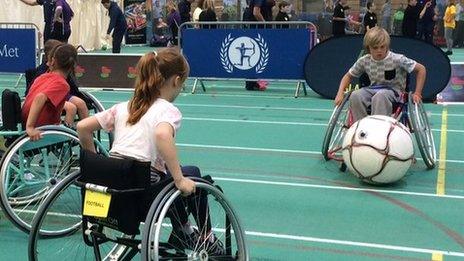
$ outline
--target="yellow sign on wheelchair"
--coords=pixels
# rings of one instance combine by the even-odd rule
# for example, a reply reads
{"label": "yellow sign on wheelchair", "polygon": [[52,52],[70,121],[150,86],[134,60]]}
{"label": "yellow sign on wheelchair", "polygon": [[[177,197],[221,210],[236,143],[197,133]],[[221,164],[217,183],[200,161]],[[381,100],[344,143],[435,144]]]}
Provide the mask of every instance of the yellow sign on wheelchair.
{"label": "yellow sign on wheelchair", "polygon": [[90,216],[106,218],[108,214],[111,198],[111,194],[109,194],[87,190],[85,192],[84,202],[83,215]]}

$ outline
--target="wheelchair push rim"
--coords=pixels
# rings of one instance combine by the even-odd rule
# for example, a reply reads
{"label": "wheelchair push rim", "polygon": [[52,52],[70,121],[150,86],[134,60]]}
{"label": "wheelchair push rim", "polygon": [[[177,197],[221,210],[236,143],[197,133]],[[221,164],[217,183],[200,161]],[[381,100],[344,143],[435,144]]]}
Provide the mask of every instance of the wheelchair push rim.
{"label": "wheelchair push rim", "polygon": [[340,105],[336,106],[330,118],[324,138],[322,146],[322,153],[326,161],[333,159],[339,161],[343,161],[341,153],[342,145],[345,134],[348,129],[350,124],[352,120],[348,110],[349,104],[349,99],[351,92],[345,93],[345,95]]}
{"label": "wheelchair push rim", "polygon": [[[168,211],[172,206],[176,200],[185,200],[174,186],[161,198],[158,197],[153,203],[146,221],[142,241],[142,259],[147,260],[161,260],[173,258],[183,260],[247,260],[249,259],[243,230],[237,215],[230,203],[224,196],[222,192],[214,186],[204,182],[196,182],[197,192],[202,189],[212,197],[208,199],[208,209],[212,230],[218,240],[224,244],[225,253],[218,256],[214,256],[208,253],[208,248],[205,244],[205,240],[198,236],[197,240],[189,241],[176,240],[173,228],[167,218]],[[196,233],[203,234],[198,225],[194,226],[197,231]],[[170,243],[171,238],[178,242],[181,246]],[[196,224],[194,218],[189,219],[190,224]],[[156,210],[152,211],[154,206],[158,206]],[[223,221],[217,222],[221,216]],[[189,216],[196,216],[192,212]],[[215,243],[222,244],[215,240]]]}
{"label": "wheelchair push rim", "polygon": [[422,157],[428,169],[432,169],[435,167],[436,157],[436,151],[435,144],[431,128],[430,127],[429,120],[423,104],[422,102],[414,104],[412,94],[410,92],[409,97],[408,113],[414,135],[417,142],[417,146]]}

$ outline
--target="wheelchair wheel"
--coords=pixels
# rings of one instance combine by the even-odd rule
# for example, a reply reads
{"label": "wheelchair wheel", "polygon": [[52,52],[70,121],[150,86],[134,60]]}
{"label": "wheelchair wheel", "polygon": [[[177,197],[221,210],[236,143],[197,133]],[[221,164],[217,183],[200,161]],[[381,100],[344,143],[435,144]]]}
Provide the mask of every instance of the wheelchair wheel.
{"label": "wheelchair wheel", "polygon": [[[90,111],[93,111],[93,114],[104,111],[105,109],[103,105],[101,103],[95,96],[90,93],[85,91],[81,91],[82,95],[84,96],[87,103]],[[96,132],[97,134],[96,139],[102,143],[105,143],[102,137],[105,136],[101,134],[105,132],[102,130],[100,130]],[[114,138],[113,139],[113,135],[110,131],[110,133],[107,133],[108,137],[108,148],[111,148]]]}
{"label": "wheelchair wheel", "polygon": [[[172,184],[164,189],[158,196],[152,204],[146,219],[142,240],[142,260],[161,260],[165,259],[194,260],[248,260],[249,257],[245,242],[244,233],[237,216],[229,202],[218,188],[204,181],[196,180],[196,196],[182,197],[179,191]],[[180,210],[189,210],[188,223],[194,227],[195,232],[188,236],[182,235],[175,230],[173,223],[182,224]],[[210,216],[202,218],[198,210],[193,210],[192,206],[200,208],[199,192],[207,195],[207,212]],[[209,226],[212,233],[207,233]]]}
{"label": "wheelchair wheel", "polygon": [[[86,222],[83,225],[82,218],[82,199],[81,188],[73,183],[80,175],[80,171],[76,170],[63,179],[47,197],[38,210],[36,215],[33,220],[31,232],[29,235],[29,243],[28,248],[29,260],[95,260],[93,248],[90,241],[85,241],[88,237],[85,233],[90,223]],[[103,260],[119,260],[111,258],[126,250],[126,246],[119,245],[109,241],[100,244],[100,249]],[[105,228],[99,231],[112,238],[118,236],[123,237],[122,233],[107,228]]]}
{"label": "wheelchair wheel", "polygon": [[351,92],[345,94],[343,101],[340,105],[336,106],[330,118],[325,135],[322,146],[322,153],[326,161],[331,159],[342,160],[341,151],[344,136],[349,127],[350,122],[349,115],[349,99]]}
{"label": "wheelchair wheel", "polygon": [[26,233],[30,231],[32,219],[45,198],[56,185],[60,181],[71,172],[79,168],[79,140],[76,133],[69,129],[58,126],[46,126],[40,128],[43,136],[39,141],[30,141],[29,137],[25,134],[16,140],[8,149],[3,156],[0,171],[0,202],[5,215],[13,224]]}
{"label": "wheelchair wheel", "polygon": [[436,157],[436,152],[434,140],[432,132],[426,112],[424,106],[422,102],[418,103],[413,103],[412,93],[410,93],[409,96],[408,113],[410,122],[412,127],[412,131],[416,139],[419,151],[428,169],[432,169],[435,167]]}

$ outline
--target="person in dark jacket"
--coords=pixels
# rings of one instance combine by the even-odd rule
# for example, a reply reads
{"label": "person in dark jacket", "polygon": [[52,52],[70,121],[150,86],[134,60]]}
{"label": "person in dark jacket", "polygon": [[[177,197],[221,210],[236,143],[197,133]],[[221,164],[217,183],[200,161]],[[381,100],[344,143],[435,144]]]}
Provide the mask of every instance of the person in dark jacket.
{"label": "person in dark jacket", "polygon": [[417,0],[409,0],[408,5],[405,10],[402,25],[402,35],[407,37],[414,38],[416,37],[417,31],[417,25],[419,18],[420,9],[417,5]]}
{"label": "person in dark jacket", "polygon": [[[275,21],[287,22],[290,21],[290,17],[289,14],[291,10],[291,6],[288,2],[284,1],[283,1],[278,4],[279,10],[275,18]],[[289,26],[287,25],[279,25],[276,27],[281,28],[289,28]]]}
{"label": "person in dark jacket", "polygon": [[[195,0],[183,0],[178,3],[178,11],[180,15],[181,20],[181,24],[186,22],[190,22],[191,20],[191,3]],[[180,27],[180,24],[179,25]]]}
{"label": "person in dark jacket", "polygon": [[368,2],[366,6],[367,10],[363,20],[364,30],[366,32],[370,29],[376,26],[377,26],[377,17],[374,11],[375,7],[375,4],[372,2]]}
{"label": "person in dark jacket", "polygon": [[[215,11],[214,0],[208,0],[204,1],[204,10],[200,13],[199,17],[199,21],[202,22],[215,22],[217,21],[217,17]],[[216,25],[206,25],[201,28],[211,29],[215,29],[216,27]]]}
{"label": "person in dark jacket", "polygon": [[126,20],[123,13],[116,3],[109,0],[101,0],[102,5],[107,9],[108,9],[108,13],[110,17],[110,21],[107,32],[107,39],[109,39],[112,31],[112,47],[113,45],[112,53],[120,53],[121,43],[127,29],[127,25]]}

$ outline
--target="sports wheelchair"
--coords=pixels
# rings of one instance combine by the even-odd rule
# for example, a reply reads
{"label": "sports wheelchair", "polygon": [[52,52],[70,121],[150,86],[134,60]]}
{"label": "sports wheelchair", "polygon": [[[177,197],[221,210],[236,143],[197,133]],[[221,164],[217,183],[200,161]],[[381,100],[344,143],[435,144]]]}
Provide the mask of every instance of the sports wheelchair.
{"label": "sports wheelchair", "polygon": [[[42,132],[43,138],[38,141],[32,142],[24,131],[21,115],[21,100],[16,92],[6,89],[2,94],[2,121],[0,135],[5,141],[6,150],[3,154],[0,165],[0,204],[5,215],[13,224],[26,233],[30,231],[32,220],[38,208],[48,194],[55,186],[61,180],[78,167],[79,153],[79,142],[77,134],[74,130],[61,126],[44,126],[39,128]],[[96,112],[103,110],[103,106],[90,94],[84,93],[88,99],[89,110]],[[99,142],[99,150],[107,150]]]}
{"label": "sports wheelchair", "polygon": [[[146,260],[249,260],[242,227],[234,210],[218,186],[214,185],[212,180],[207,178],[195,179],[196,193],[187,197],[183,197],[169,178],[162,179],[155,185],[150,185],[150,170],[149,163],[141,163],[133,160],[107,157],[99,154],[82,151],[80,159],[80,171],[76,170],[62,180],[46,198],[34,218],[31,232],[29,236],[29,260],[129,260],[136,257]],[[186,224],[181,220],[183,211],[188,212],[188,224],[196,224],[195,230],[197,237],[187,237],[176,229],[176,224]],[[221,254],[210,253],[212,247],[202,235],[211,230],[218,240],[214,244],[221,244]],[[206,208],[208,215],[202,219],[199,210],[201,194],[206,195],[207,199]],[[107,200],[97,200],[90,197],[90,191],[96,191],[112,198]],[[106,207],[107,213],[90,212],[85,208],[89,206]]]}
{"label": "sports wheelchair", "polygon": [[[422,158],[428,169],[434,169],[436,160],[436,152],[435,145],[427,114],[425,110],[422,102],[418,103],[413,103],[412,93],[405,92],[401,94],[400,102],[393,105],[392,117],[399,121],[409,128],[410,132],[414,134]],[[346,168],[341,154],[342,150],[342,145],[345,134],[349,128],[354,122],[349,110],[349,102],[351,91],[346,93],[341,104],[336,106],[330,118],[322,145],[322,153],[326,161],[333,159],[342,162],[341,170],[344,171]]]}

